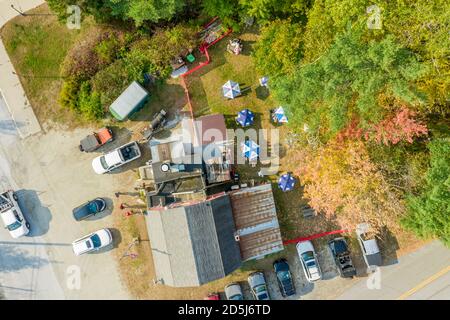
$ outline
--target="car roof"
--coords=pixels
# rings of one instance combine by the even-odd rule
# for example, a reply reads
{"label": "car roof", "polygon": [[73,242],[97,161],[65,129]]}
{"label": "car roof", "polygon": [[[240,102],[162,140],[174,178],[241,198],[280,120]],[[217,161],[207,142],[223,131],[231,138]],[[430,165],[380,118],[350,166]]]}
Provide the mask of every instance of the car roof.
{"label": "car roof", "polygon": [[251,274],[250,274],[248,278],[248,281],[251,287],[255,287],[259,285],[265,285],[266,283],[264,276],[265,275],[261,272],[255,272]]}
{"label": "car roof", "polygon": [[314,248],[311,241],[307,240],[308,241],[302,241],[297,243],[296,247],[298,252],[301,253],[303,253],[309,251],[315,252]]}
{"label": "car roof", "polygon": [[11,224],[16,222],[17,220],[15,215],[13,211],[13,209],[9,209],[9,210],[2,212],[0,215],[5,225],[7,226]]}
{"label": "car roof", "polygon": [[377,244],[376,239],[371,239],[367,240],[362,240],[362,242],[363,244],[367,255],[376,254],[380,252],[379,248]]}

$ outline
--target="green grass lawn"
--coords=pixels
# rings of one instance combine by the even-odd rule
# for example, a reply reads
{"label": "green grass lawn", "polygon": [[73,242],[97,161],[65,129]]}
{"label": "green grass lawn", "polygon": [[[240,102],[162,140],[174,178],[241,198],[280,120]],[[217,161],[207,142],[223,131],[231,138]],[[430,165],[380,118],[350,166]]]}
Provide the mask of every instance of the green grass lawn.
{"label": "green grass lawn", "polygon": [[[84,21],[81,30],[69,30],[64,23],[58,22],[56,16],[48,15],[38,16],[18,16],[7,23],[1,30],[1,35],[7,51],[14,66],[26,93],[41,124],[49,120],[71,124],[76,118],[72,113],[59,107],[57,101],[62,81],[60,77],[60,65],[69,49],[83,30],[90,27],[89,21]],[[51,13],[45,3],[29,12],[36,14],[46,14]]]}

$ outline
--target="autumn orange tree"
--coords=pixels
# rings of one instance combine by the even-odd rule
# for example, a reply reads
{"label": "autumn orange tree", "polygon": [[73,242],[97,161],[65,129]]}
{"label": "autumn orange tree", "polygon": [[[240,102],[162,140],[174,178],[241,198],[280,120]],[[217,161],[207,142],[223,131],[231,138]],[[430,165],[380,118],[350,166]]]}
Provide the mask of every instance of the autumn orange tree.
{"label": "autumn orange tree", "polygon": [[304,187],[304,196],[309,199],[310,205],[316,210],[336,219],[344,227],[352,227],[361,222],[369,222],[375,227],[389,226],[395,228],[399,216],[401,216],[404,210],[403,204],[399,197],[386,181],[378,168],[370,159],[365,144],[360,141],[347,140],[343,144],[332,140],[326,145],[316,149],[308,148],[296,153],[294,161],[300,165],[294,173],[298,175]]}

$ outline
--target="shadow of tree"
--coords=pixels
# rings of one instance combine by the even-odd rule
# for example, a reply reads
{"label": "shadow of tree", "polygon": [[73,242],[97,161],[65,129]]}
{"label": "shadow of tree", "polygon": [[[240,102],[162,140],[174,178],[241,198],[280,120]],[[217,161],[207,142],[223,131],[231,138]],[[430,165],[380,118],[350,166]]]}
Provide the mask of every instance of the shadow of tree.
{"label": "shadow of tree", "polygon": [[39,268],[43,265],[48,264],[48,261],[38,256],[31,255],[26,251],[17,246],[5,245],[0,245],[0,273],[5,273],[16,272],[20,270],[26,269],[30,269]]}

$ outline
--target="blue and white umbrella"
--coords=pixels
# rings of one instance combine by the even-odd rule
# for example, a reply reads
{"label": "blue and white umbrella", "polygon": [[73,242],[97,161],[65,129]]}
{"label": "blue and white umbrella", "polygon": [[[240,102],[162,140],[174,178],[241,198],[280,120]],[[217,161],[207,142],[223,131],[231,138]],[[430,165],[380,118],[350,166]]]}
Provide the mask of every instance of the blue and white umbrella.
{"label": "blue and white umbrella", "polygon": [[242,142],[241,147],[243,155],[243,156],[247,158],[251,161],[256,160],[258,157],[260,152],[260,148],[258,144],[257,144],[252,140],[248,140],[244,142]]}
{"label": "blue and white umbrella", "polygon": [[222,88],[223,90],[223,95],[228,98],[233,99],[238,96],[240,95],[241,91],[238,83],[230,80],[224,84]]}
{"label": "blue and white umbrella", "polygon": [[278,182],[278,185],[281,190],[285,192],[293,189],[295,184],[295,178],[289,173],[285,174],[283,174],[280,178]]}
{"label": "blue and white umbrella", "polygon": [[288,121],[288,119],[284,111],[283,107],[279,106],[273,113],[274,121],[282,123],[287,123]]}
{"label": "blue and white umbrella", "polygon": [[259,81],[261,86],[268,87],[268,78],[269,77],[265,76],[259,79]]}
{"label": "blue and white umbrella", "polygon": [[248,109],[244,109],[239,112],[237,118],[236,116],[236,120],[241,126],[245,127],[250,125],[253,124],[254,120],[254,116],[253,112]]}

